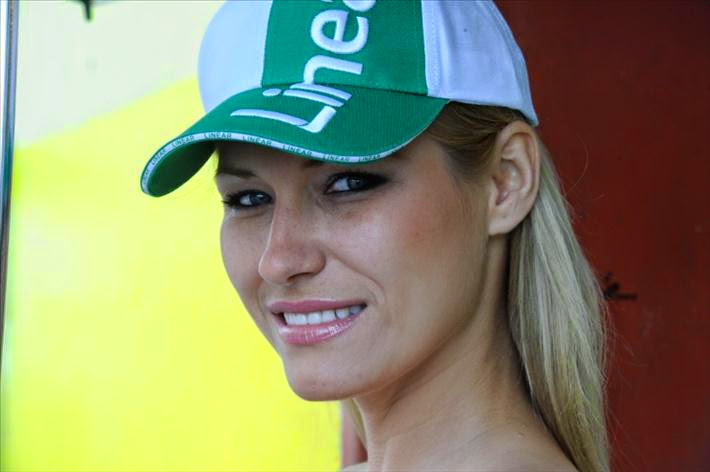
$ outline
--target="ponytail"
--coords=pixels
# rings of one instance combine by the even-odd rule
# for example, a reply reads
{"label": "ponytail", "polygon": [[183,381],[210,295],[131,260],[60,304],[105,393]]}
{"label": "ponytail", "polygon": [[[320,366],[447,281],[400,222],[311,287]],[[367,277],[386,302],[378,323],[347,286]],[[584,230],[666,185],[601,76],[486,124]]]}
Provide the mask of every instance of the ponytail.
{"label": "ponytail", "polygon": [[[541,154],[539,194],[530,213],[509,236],[509,275],[507,295],[509,324],[524,374],[531,404],[567,455],[581,472],[605,472],[609,470],[608,447],[604,412],[604,304],[598,284],[575,236],[549,153],[540,141]],[[427,132],[447,150],[457,171],[466,176],[477,173],[489,164],[492,149],[498,132],[514,120],[526,120],[516,111],[500,107],[488,107],[452,103],[445,108]]]}

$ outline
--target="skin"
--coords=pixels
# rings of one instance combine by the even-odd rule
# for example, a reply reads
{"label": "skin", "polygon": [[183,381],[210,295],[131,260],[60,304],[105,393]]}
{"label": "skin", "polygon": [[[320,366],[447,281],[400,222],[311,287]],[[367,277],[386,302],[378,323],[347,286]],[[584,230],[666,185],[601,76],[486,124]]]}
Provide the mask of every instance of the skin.
{"label": "skin", "polygon": [[[494,149],[494,164],[474,182],[462,182],[452,175],[443,148],[424,134],[394,156],[357,167],[320,164],[253,144],[233,143],[222,145],[216,183],[226,205],[221,232],[222,254],[227,273],[254,321],[281,357],[289,383],[297,394],[308,400],[354,399],[363,417],[369,461],[357,470],[469,470],[476,469],[575,470],[532,410],[519,374],[520,370],[506,321],[504,298],[507,234],[528,214],[534,202],[538,184],[539,154],[533,130],[522,122],[514,122],[500,133]],[[342,335],[319,344],[304,346],[285,344],[276,331],[276,317],[267,307],[272,301],[305,299],[357,300],[368,305],[354,325]],[[342,172],[366,172],[372,175],[347,178]],[[363,189],[361,183],[380,184]]]}

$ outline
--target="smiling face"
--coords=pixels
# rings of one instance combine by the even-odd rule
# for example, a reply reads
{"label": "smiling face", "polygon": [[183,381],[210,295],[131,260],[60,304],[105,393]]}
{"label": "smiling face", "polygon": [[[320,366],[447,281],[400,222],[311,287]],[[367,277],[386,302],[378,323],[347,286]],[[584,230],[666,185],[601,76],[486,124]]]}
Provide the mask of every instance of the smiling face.
{"label": "smiling face", "polygon": [[430,138],[422,136],[393,156],[369,164],[344,166],[306,160],[272,149],[242,142],[221,146],[217,185],[226,207],[220,234],[223,258],[230,279],[255,322],[280,355],[291,387],[298,395],[311,400],[339,399],[375,391],[403,378],[449,344],[471,323],[483,282],[487,243],[487,193],[473,183],[457,183],[451,175],[444,151]]}

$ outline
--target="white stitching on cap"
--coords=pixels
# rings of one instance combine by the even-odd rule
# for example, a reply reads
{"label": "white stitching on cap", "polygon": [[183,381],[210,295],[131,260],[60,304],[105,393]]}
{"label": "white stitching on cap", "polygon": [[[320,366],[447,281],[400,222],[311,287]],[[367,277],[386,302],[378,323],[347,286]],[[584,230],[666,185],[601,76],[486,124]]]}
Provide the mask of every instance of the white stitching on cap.
{"label": "white stitching on cap", "polygon": [[384,151],[375,154],[346,156],[309,150],[301,147],[249,134],[229,132],[206,132],[189,135],[172,141],[161,148],[151,159],[144,170],[141,182],[141,187],[144,193],[151,194],[148,190],[148,182],[152,176],[153,170],[168,154],[178,148],[188,144],[202,141],[225,140],[249,142],[274,148],[318,160],[333,162],[356,164],[376,160],[387,156],[410,143],[419,133],[415,134],[412,138],[403,143]]}

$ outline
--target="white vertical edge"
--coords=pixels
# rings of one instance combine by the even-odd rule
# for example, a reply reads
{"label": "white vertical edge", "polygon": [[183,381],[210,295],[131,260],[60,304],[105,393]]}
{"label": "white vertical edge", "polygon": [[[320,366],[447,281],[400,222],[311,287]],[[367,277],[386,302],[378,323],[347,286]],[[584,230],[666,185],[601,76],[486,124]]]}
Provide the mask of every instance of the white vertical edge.
{"label": "white vertical edge", "polygon": [[424,59],[427,90],[428,96],[441,96],[440,91],[440,75],[441,69],[438,27],[440,20],[437,15],[438,10],[436,2],[421,0],[421,9],[424,47],[425,61]]}
{"label": "white vertical edge", "polygon": [[[3,94],[0,97],[0,110],[4,110],[6,99],[5,91],[6,89],[7,63],[8,22],[9,10],[9,0],[0,0],[0,86]],[[4,112],[0,114],[0,130],[4,130],[4,125],[5,115]],[[3,132],[0,136],[0,149],[4,148],[5,137]]]}
{"label": "white vertical edge", "polygon": [[19,1],[15,0],[0,0],[0,116],[0,263],[0,366],[2,366],[2,352],[5,317],[5,304],[7,280],[7,264],[9,244],[9,221],[14,129],[16,65],[18,15]]}
{"label": "white vertical edge", "polygon": [[[263,74],[268,23],[272,2],[264,0],[248,1],[227,1],[217,12],[209,24],[202,41],[198,63],[198,76],[200,92],[204,109],[207,113],[234,94],[260,86]],[[255,43],[262,47],[254,47]]]}

